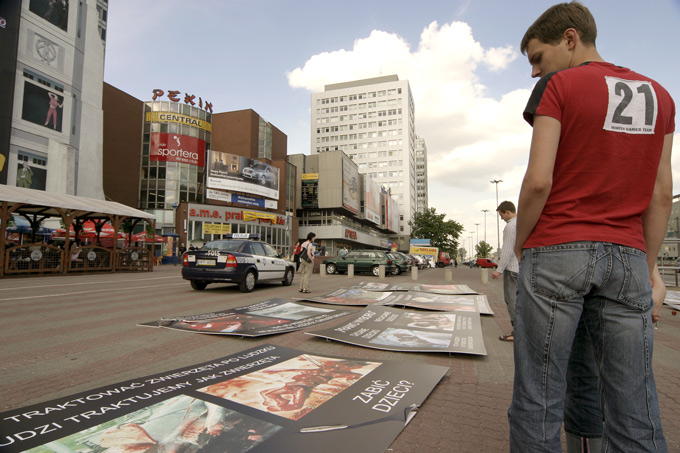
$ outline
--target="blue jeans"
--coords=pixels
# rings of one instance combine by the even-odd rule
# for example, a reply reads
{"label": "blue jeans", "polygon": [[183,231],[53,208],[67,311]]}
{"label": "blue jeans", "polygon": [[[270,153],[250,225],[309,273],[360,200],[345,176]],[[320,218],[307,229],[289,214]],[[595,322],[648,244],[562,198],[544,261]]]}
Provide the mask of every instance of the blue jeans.
{"label": "blue jeans", "polygon": [[[561,452],[560,433],[564,415],[568,368],[575,370],[581,365],[592,370],[589,355],[571,354],[579,323],[584,323],[580,332],[587,332],[600,378],[600,395],[604,412],[603,451],[668,451],[661,424],[656,388],[652,368],[653,328],[651,320],[653,305],[645,254],[640,250],[609,243],[583,242],[528,249],[524,250],[520,268],[515,323],[515,340],[514,345],[515,373],[513,399],[508,414],[510,426],[510,444],[512,452]],[[570,391],[591,400],[598,399],[593,393],[598,385],[587,378],[585,384],[572,379]]]}

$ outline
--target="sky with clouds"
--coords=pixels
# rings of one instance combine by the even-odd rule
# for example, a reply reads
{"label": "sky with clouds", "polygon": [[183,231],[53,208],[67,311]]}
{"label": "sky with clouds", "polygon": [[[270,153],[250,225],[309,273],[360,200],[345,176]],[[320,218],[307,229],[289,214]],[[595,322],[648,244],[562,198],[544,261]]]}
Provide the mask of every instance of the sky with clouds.
{"label": "sky with clouds", "polygon": [[[521,114],[534,84],[527,61],[518,48],[525,29],[553,2],[538,0],[527,4],[500,0],[459,0],[410,2],[394,0],[328,2],[316,0],[203,0],[192,2],[177,0],[118,0],[109,3],[105,81],[141,100],[150,100],[153,89],[178,90],[210,100],[216,113],[251,108],[288,135],[288,154],[310,153],[310,93],[323,91],[323,85],[392,74],[409,81],[415,102],[417,134],[428,144],[429,206],[464,225],[463,245],[485,239],[495,247],[497,240],[495,179],[504,181],[498,184],[498,197],[516,202],[528,158],[531,131]],[[598,22],[598,49],[605,60],[633,69],[659,81],[680,103],[680,59],[674,49],[680,17],[680,0],[657,0],[651,2],[584,0]],[[680,194],[680,134],[675,134],[674,193]]]}

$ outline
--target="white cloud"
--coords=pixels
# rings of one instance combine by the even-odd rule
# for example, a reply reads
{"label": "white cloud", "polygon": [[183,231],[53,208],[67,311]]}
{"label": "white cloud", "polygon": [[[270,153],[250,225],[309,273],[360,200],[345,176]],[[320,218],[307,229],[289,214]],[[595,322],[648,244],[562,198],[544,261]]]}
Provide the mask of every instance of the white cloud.
{"label": "white cloud", "polygon": [[323,85],[396,73],[401,80],[408,80],[414,97],[417,134],[425,139],[428,149],[429,192],[430,206],[465,225],[474,225],[483,215],[479,206],[483,204],[493,213],[495,209],[495,197],[488,207],[489,194],[495,190],[489,179],[504,179],[503,188],[518,191],[528,156],[531,128],[523,122],[520,114],[530,93],[526,90],[516,90],[506,94],[500,100],[489,97],[477,74],[482,69],[500,73],[519,55],[512,46],[486,49],[474,39],[471,28],[464,22],[454,22],[440,26],[435,21],[423,29],[415,51],[400,35],[375,30],[366,38],[355,40],[352,50],[342,49],[315,55],[287,75],[290,86],[316,92],[323,90]]}

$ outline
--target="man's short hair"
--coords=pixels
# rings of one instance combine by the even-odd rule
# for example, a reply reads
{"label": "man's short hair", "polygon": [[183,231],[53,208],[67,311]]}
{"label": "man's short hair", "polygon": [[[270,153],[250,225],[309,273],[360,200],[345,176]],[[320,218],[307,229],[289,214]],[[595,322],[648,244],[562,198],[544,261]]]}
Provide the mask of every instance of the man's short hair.
{"label": "man's short hair", "polygon": [[564,31],[570,28],[574,28],[578,33],[582,42],[588,45],[595,45],[597,34],[597,29],[595,21],[588,8],[578,2],[574,1],[570,3],[563,3],[552,6],[547,10],[529,27],[521,41],[520,49],[522,54],[526,55],[529,41],[535,38],[544,43],[553,45],[559,43],[562,39]]}
{"label": "man's short hair", "polygon": [[516,208],[514,204],[510,201],[503,201],[498,207],[496,211],[500,213],[507,212],[516,213]]}

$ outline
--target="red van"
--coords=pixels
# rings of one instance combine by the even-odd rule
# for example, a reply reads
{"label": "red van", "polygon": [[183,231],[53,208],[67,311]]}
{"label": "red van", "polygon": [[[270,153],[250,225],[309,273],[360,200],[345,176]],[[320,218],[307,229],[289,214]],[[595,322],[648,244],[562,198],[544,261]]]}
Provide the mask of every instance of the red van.
{"label": "red van", "polygon": [[478,258],[476,261],[475,267],[487,268],[491,268],[495,269],[498,267],[498,263],[494,260],[489,258]]}

